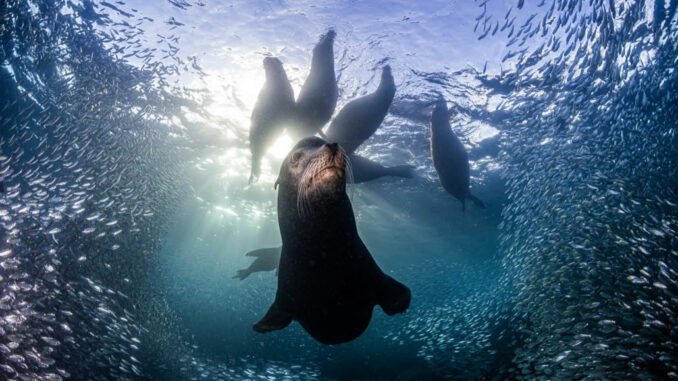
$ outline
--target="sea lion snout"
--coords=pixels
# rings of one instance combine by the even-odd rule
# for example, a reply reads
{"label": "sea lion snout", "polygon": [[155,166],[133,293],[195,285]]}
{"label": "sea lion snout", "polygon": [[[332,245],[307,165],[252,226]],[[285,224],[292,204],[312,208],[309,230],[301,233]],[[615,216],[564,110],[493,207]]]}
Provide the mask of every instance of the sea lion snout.
{"label": "sea lion snout", "polygon": [[332,152],[334,155],[339,149],[339,145],[336,143],[328,143],[324,145],[328,148],[329,148],[330,152]]}
{"label": "sea lion snout", "polygon": [[327,143],[323,145],[321,154],[324,165],[319,168],[317,172],[317,177],[319,177],[320,183],[324,183],[323,188],[329,189],[338,188],[343,188],[345,184],[346,169],[347,157],[343,149],[336,143]]}
{"label": "sea lion snout", "polygon": [[290,164],[298,168],[291,171],[297,173],[297,198],[305,202],[311,199],[323,199],[344,193],[345,189],[347,173],[347,156],[343,149],[336,143],[327,143],[322,139],[313,137],[306,139],[298,144],[298,149],[290,156]]}
{"label": "sea lion snout", "polygon": [[392,70],[390,66],[391,65],[385,65],[382,69],[382,76],[392,76]]}
{"label": "sea lion snout", "polygon": [[336,31],[332,28],[330,28],[325,34],[321,36],[321,41],[322,39],[323,43],[333,42],[333,41],[336,36]]}

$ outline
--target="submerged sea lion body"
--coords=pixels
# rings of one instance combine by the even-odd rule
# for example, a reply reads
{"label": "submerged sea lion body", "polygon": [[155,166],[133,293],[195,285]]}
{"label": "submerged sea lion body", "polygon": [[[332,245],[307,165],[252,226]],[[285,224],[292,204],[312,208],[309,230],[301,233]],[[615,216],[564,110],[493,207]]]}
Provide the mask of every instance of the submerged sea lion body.
{"label": "submerged sea lion body", "polygon": [[353,180],[355,184],[375,180],[382,177],[389,176],[407,178],[411,178],[414,176],[413,171],[414,166],[406,165],[399,165],[391,167],[387,167],[381,164],[356,154],[350,155],[350,159],[353,171]]}
{"label": "submerged sea lion body", "polygon": [[314,47],[310,72],[299,93],[295,106],[295,125],[288,130],[295,141],[305,137],[321,133],[322,128],[330,119],[335,109],[338,96],[338,90],[334,68],[334,61],[333,44],[336,33],[331,28],[326,34],[322,36],[318,44]]}
{"label": "submerged sea lion body", "polygon": [[266,80],[264,86],[260,92],[251,116],[251,125],[249,138],[252,157],[250,184],[258,179],[260,172],[261,159],[268,148],[283,131],[285,122],[289,121],[294,109],[294,93],[280,60],[273,57],[266,57],[263,62],[266,75]]}
{"label": "submerged sea lion body", "polygon": [[347,103],[332,121],[327,131],[326,135],[328,141],[339,143],[346,152],[351,154],[366,140],[373,135],[384,119],[392,102],[396,90],[390,66],[386,65],[382,70],[381,81],[376,91]]}
{"label": "submerged sea lion body", "polygon": [[280,261],[277,292],[273,303],[264,317],[253,328],[260,333],[284,328],[294,320],[298,321],[307,332],[318,341],[327,344],[337,344],[355,339],[365,330],[371,318],[373,307],[378,304],[388,315],[403,312],[409,307],[410,293],[408,288],[382,272],[358,235],[352,208],[345,190],[346,182],[346,160],[344,151],[336,144],[327,144],[322,139],[313,137],[299,142],[284,161],[280,172],[278,198],[278,218],[283,243]]}
{"label": "submerged sea lion body", "polygon": [[461,142],[452,130],[449,121],[448,109],[444,99],[440,97],[437,102],[431,117],[431,153],[434,166],[438,174],[441,183],[444,189],[462,202],[462,208],[465,208],[465,200],[470,199],[478,206],[484,208],[484,204],[477,198],[471,194],[469,188],[470,170],[467,152]]}

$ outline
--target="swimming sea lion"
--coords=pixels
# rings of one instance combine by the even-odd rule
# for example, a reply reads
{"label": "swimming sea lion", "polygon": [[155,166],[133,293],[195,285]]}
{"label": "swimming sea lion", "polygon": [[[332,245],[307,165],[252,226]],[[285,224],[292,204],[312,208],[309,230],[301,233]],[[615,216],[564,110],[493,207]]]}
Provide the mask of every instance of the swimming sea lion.
{"label": "swimming sea lion", "polygon": [[284,328],[296,319],[314,339],[325,344],[337,344],[355,339],[365,330],[371,318],[373,307],[378,304],[389,315],[404,312],[409,306],[411,296],[408,288],[382,272],[359,237],[351,204],[346,193],[347,162],[345,153],[336,143],[328,144],[318,137],[309,137],[298,142],[283,162],[278,180],[278,219],[283,244],[280,261],[277,292],[273,303],[264,317],[254,325],[253,329],[261,333]]}
{"label": "swimming sea lion", "polygon": [[347,103],[332,121],[326,134],[328,141],[339,143],[346,152],[350,154],[354,152],[357,148],[375,132],[384,119],[392,102],[396,90],[390,66],[386,65],[382,70],[381,81],[376,91]]}
{"label": "swimming sea lion", "polygon": [[334,65],[333,43],[336,33],[330,28],[325,35],[321,36],[320,40],[314,48],[310,72],[300,91],[296,103],[296,124],[288,130],[295,141],[305,137],[321,133],[322,128],[330,119],[336,106],[338,94]]}
{"label": "swimming sea lion", "polygon": [[438,174],[441,183],[444,189],[462,202],[462,207],[465,211],[465,201],[467,198],[471,200],[478,206],[484,208],[484,203],[471,194],[469,190],[469,186],[470,170],[469,166],[468,155],[462,143],[454,133],[449,122],[449,118],[447,106],[444,98],[440,97],[437,101],[431,117],[431,153],[434,166]]}
{"label": "swimming sea lion", "polygon": [[260,173],[261,159],[267,149],[280,134],[284,128],[283,123],[290,118],[294,109],[294,93],[281,62],[277,57],[267,57],[262,60],[266,74],[266,80],[264,86],[261,90],[251,116],[251,125],[249,138],[252,157],[252,168],[249,183],[256,182]]}
{"label": "swimming sea lion", "polygon": [[413,166],[407,165],[399,165],[391,167],[387,167],[364,157],[354,154],[349,156],[353,173],[353,180],[355,184],[374,180],[386,176],[409,178],[413,178]]}
{"label": "swimming sea lion", "polygon": [[246,254],[246,256],[255,257],[254,262],[246,269],[238,270],[236,275],[232,278],[236,278],[243,280],[253,273],[263,271],[271,271],[278,268],[281,250],[281,247],[275,247],[273,248],[264,248],[251,251]]}

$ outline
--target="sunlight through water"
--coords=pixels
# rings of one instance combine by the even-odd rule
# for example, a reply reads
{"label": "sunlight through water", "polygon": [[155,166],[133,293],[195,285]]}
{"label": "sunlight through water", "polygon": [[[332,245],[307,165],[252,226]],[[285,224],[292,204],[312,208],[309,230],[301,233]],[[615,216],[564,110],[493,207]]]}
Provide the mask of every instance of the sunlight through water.
{"label": "sunlight through water", "polygon": [[[330,380],[678,379],[678,196],[678,125],[678,1],[584,0],[389,1],[137,0],[4,0],[0,9],[0,380],[236,380],[247,379]],[[357,99],[377,91],[385,65],[390,67],[396,91],[383,122],[356,150],[351,160],[385,167],[388,176],[347,186],[359,235],[380,269],[412,290],[409,310],[389,317],[377,306],[365,333],[348,343],[328,346],[315,341],[299,323],[263,335],[251,329],[274,300],[279,279],[275,267],[241,276],[257,258],[246,253],[282,246],[276,183],[282,162],[296,143],[293,132],[300,119],[289,118],[264,152],[258,181],[250,181],[252,115],[266,81],[265,57],[279,58],[296,98],[310,74],[314,46],[330,29],[335,31],[333,50],[338,96],[333,117]],[[449,111],[448,122],[468,155],[470,191],[485,204],[463,203],[443,188],[431,152],[431,116],[440,97]]]}

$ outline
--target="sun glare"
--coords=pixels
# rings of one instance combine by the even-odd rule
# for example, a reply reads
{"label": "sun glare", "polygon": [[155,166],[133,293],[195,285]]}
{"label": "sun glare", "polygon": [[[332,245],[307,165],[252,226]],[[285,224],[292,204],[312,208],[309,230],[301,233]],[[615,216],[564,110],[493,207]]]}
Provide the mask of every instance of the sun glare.
{"label": "sun glare", "polygon": [[293,146],[293,142],[289,135],[286,132],[281,135],[269,149],[267,153],[277,159],[281,159],[285,157],[292,147]]}

